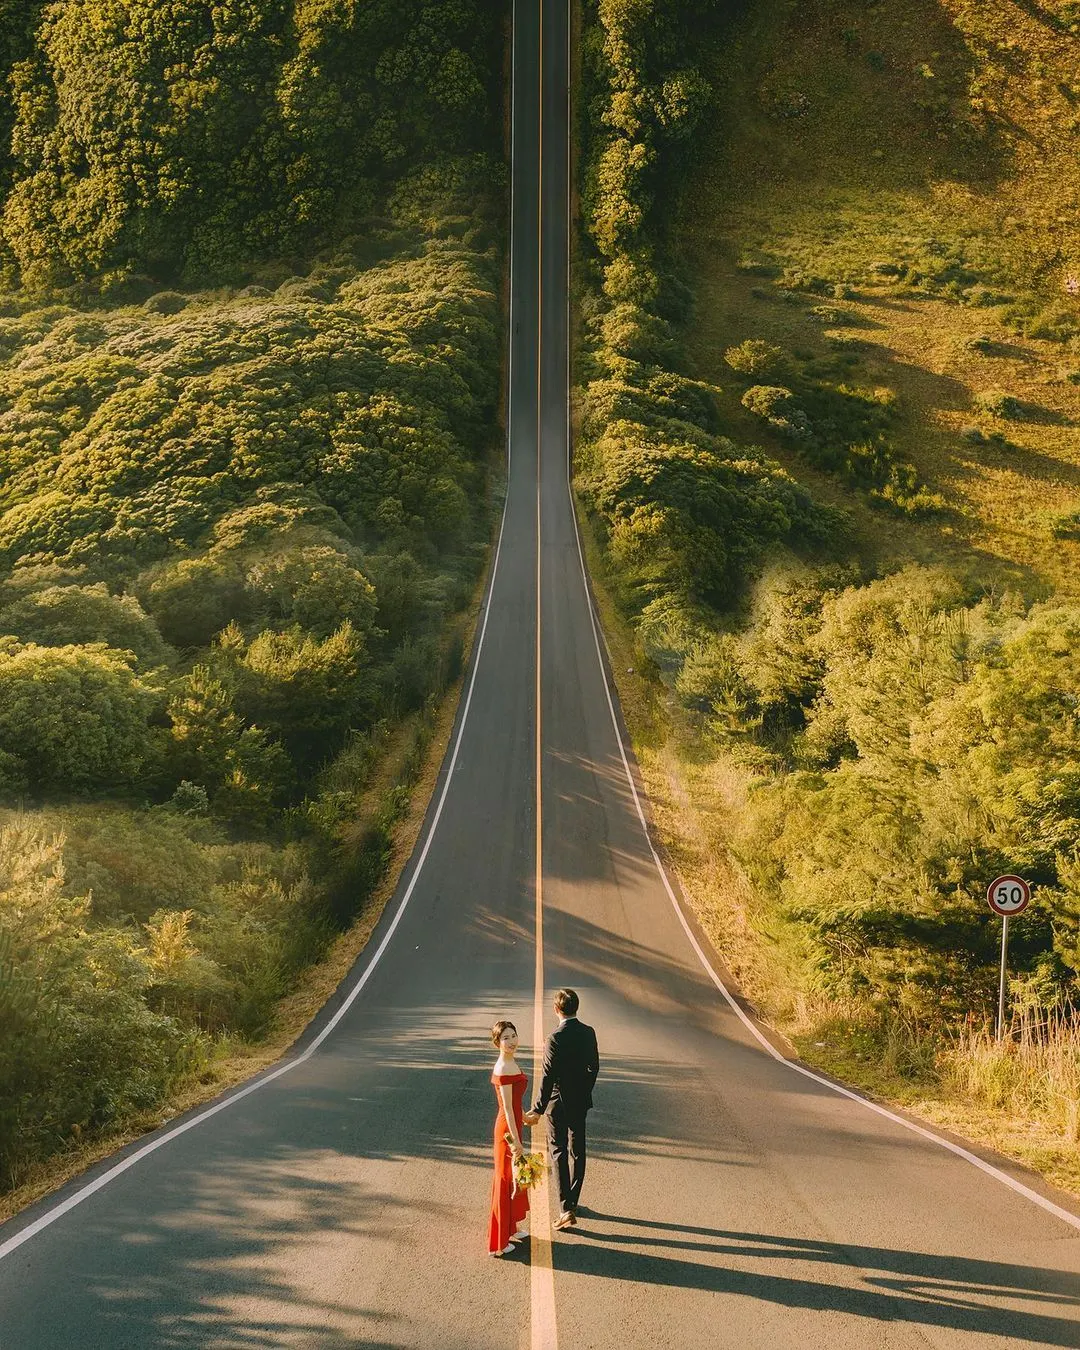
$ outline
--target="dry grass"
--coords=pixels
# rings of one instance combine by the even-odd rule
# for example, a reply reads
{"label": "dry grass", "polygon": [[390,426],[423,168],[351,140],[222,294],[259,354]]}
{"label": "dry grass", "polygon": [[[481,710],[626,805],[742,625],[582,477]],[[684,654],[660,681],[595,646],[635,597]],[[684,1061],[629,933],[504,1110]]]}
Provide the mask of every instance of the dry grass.
{"label": "dry grass", "polygon": [[997,1039],[988,1028],[966,1028],[939,1057],[939,1069],[945,1083],[963,1097],[1009,1114],[1042,1121],[1070,1144],[1080,1144],[1080,1032],[1075,1017],[1039,1017],[1026,1012],[1015,1019],[1011,1035]]}
{"label": "dry grass", "polygon": [[[953,256],[1014,295],[1080,308],[1063,290],[1068,275],[1080,275],[1080,239],[1075,230],[1080,180],[1075,168],[1080,117],[1080,37],[1057,29],[1033,7],[1004,0],[885,0],[872,8],[837,0],[791,6],[765,0],[749,8],[717,50],[719,96],[712,141],[679,231],[697,279],[698,305],[689,345],[696,372],[723,388],[726,429],[743,440],[760,442],[820,496],[852,506],[868,562],[950,560],[1035,596],[1050,589],[1080,592],[1080,541],[1055,534],[1055,519],[1080,510],[1080,388],[1068,378],[1080,369],[1079,346],[1024,337],[1006,323],[1007,308],[960,303],[960,289],[937,299],[895,284],[867,284],[873,264],[899,262],[928,273]],[[895,446],[952,508],[946,517],[920,523],[890,519],[825,475],[813,471],[737,405],[741,387],[721,360],[724,349],[753,336],[819,357],[844,333],[860,342],[852,382],[894,389],[901,399]],[[811,313],[822,297],[795,296],[738,269],[745,258],[760,257],[837,283],[858,278],[853,298],[826,301],[844,314],[842,326],[826,326]],[[1000,388],[1024,404],[1024,419],[1005,420],[979,409],[978,398]],[[975,442],[960,434],[973,428],[1007,443]],[[968,344],[988,337],[982,353]]]}

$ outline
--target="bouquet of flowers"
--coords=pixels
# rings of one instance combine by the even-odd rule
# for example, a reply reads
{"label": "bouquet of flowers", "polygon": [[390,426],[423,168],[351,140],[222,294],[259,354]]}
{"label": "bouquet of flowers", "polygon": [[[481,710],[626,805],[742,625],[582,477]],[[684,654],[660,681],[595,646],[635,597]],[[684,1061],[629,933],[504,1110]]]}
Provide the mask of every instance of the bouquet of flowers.
{"label": "bouquet of flowers", "polygon": [[[530,1189],[537,1185],[545,1175],[547,1167],[544,1155],[539,1152],[524,1152],[513,1159],[514,1192]],[[508,1144],[512,1144],[512,1137],[508,1132],[505,1137]]]}

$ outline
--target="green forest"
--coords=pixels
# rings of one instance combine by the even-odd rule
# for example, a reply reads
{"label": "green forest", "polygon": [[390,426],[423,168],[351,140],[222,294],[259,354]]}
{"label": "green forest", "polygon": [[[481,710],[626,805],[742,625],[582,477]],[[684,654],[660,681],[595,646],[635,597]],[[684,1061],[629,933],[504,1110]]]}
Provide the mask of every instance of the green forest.
{"label": "green forest", "polygon": [[[585,92],[577,488],[597,541],[605,586],[632,638],[653,712],[639,724],[638,749],[658,766],[649,787],[698,804],[697,840],[670,814],[669,846],[687,862],[690,896],[745,985],[811,1057],[876,1088],[863,1061],[888,1059],[892,1075],[940,1085],[951,1049],[992,1023],[1001,925],[984,901],[992,877],[1018,871],[1033,883],[1034,903],[1012,929],[1010,1005],[1025,1028],[1065,1037],[1080,996],[1080,603],[1075,539],[1080,317],[1076,88],[1080,12],[1075,4],[772,2],[599,0],[587,5],[581,73]],[[1080,1058],[1071,1040],[1058,1080],[1040,1070],[1034,1106],[1076,1143]],[[985,1099],[1005,1104],[1013,1070],[999,1062]],[[711,891],[709,852],[725,856],[728,880]],[[682,767],[661,769],[665,736]]]}
{"label": "green forest", "polygon": [[0,806],[0,1190],[18,1185],[38,1161],[151,1111],[230,1043],[265,1034],[280,998],[354,916],[387,866],[389,829],[408,803],[408,779],[391,787],[359,838],[354,821],[391,729],[410,717],[420,730],[461,667],[461,636],[451,621],[469,602],[483,570],[492,523],[490,469],[499,433],[503,16],[481,0],[54,0],[0,0]]}

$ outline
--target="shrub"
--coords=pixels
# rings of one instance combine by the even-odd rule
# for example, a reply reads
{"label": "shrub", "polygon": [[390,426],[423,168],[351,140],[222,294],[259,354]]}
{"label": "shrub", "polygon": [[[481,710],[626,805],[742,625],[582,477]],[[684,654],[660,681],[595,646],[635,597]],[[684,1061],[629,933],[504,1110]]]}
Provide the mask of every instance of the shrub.
{"label": "shrub", "polygon": [[1014,297],[997,291],[989,286],[981,284],[977,284],[967,288],[964,292],[964,298],[968,304],[978,307],[985,307],[1002,305],[1011,303]]}
{"label": "shrub", "polygon": [[780,433],[798,440],[808,440],[812,434],[812,428],[806,413],[799,405],[791,390],[782,386],[759,386],[752,387],[745,392],[741,400],[743,406],[749,411],[765,420]]}
{"label": "shrub", "polygon": [[154,622],[145,612],[134,595],[111,595],[104,582],[93,586],[53,586],[34,591],[0,610],[0,634],[12,634],[23,642],[50,647],[102,643],[132,652],[142,666],[158,666],[168,662],[169,653]]}
{"label": "shrub", "polygon": [[166,770],[173,782],[193,782],[203,785],[216,812],[249,828],[262,826],[291,787],[294,775],[285,750],[259,727],[246,724],[234,706],[230,690],[204,665],[198,665],[173,687],[167,710],[171,736],[166,750]]}
{"label": "shrub", "polygon": [[1021,401],[1001,390],[995,389],[981,392],[977,395],[975,401],[977,407],[983,411],[1004,419],[1019,419],[1023,414],[1023,405]]}
{"label": "shrub", "polygon": [[202,557],[182,559],[158,566],[139,580],[138,587],[146,607],[156,620],[165,638],[174,646],[184,651],[205,647],[228,623],[237,619],[244,621],[249,617],[242,571],[236,563],[226,558]]}
{"label": "shrub", "polygon": [[1059,302],[1041,310],[1024,324],[1024,329],[1029,337],[1062,343],[1067,342],[1080,335],[1080,307],[1076,303],[1068,304]]}
{"label": "shrub", "polygon": [[318,637],[325,638],[348,621],[358,633],[367,633],[374,625],[376,599],[374,587],[343,550],[325,545],[315,545],[273,553],[252,563],[245,577],[249,606],[260,621],[278,627],[289,627],[295,624]]}
{"label": "shrub", "polygon": [[785,416],[789,410],[796,405],[795,395],[787,387],[755,385],[744,393],[741,400],[742,405],[756,415],[769,419]]}
{"label": "shrub", "polygon": [[767,256],[759,253],[747,253],[740,256],[736,265],[738,270],[748,275],[771,278],[779,277],[783,270],[780,265]]}
{"label": "shrub", "polygon": [[171,315],[178,314],[188,306],[188,298],[178,293],[165,291],[158,293],[148,298],[143,304],[143,309],[152,314]]}
{"label": "shrub", "polygon": [[248,642],[235,625],[223,631],[215,661],[234,689],[236,710],[249,725],[264,727],[282,740],[293,762],[303,770],[315,770],[342,741],[349,726],[362,724],[371,713],[373,689],[362,636],[348,621],[321,642],[295,627],[285,632],[264,631]]}
{"label": "shrub", "polygon": [[135,782],[160,752],[149,722],[159,704],[159,695],[134,672],[126,654],[114,652],[101,645],[52,647],[0,645],[0,789],[71,792]]}
{"label": "shrub", "polygon": [[597,448],[597,468],[588,485],[592,503],[608,519],[615,556],[634,571],[649,594],[666,588],[728,606],[745,577],[753,572],[769,542],[784,540],[801,545],[821,545],[840,524],[835,515],[820,507],[776,465],[725,440],[698,435],[670,441],[663,430],[616,422],[608,427]]}
{"label": "shrub", "polygon": [[119,806],[97,804],[46,812],[41,819],[64,838],[64,858],[67,881],[76,892],[91,895],[91,913],[96,921],[125,924],[131,920],[144,923],[155,910],[197,907],[215,878],[207,852],[191,835],[184,820],[177,815],[160,811],[138,813]]}
{"label": "shrub", "polygon": [[173,1020],[151,1013],[141,998],[148,975],[131,935],[116,930],[93,933],[87,924],[88,898],[73,893],[65,877],[62,839],[24,817],[0,821],[0,1023],[0,1163],[6,1180],[19,1180],[27,1164],[77,1138],[108,1127],[158,1104],[189,1062],[193,1038]]}
{"label": "shrub", "polygon": [[724,354],[725,361],[731,368],[739,373],[754,377],[769,376],[781,376],[787,371],[789,363],[783,349],[759,339],[749,339],[738,345],[728,348]]}

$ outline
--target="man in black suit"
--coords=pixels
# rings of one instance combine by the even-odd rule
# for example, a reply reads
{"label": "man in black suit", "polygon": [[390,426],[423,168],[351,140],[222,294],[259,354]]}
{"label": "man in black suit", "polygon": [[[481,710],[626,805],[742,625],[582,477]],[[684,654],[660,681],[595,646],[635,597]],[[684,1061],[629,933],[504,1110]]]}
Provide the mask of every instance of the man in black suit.
{"label": "man in black suit", "polygon": [[524,1118],[532,1126],[545,1114],[550,1151],[557,1168],[560,1211],[555,1227],[562,1230],[576,1224],[576,1212],[586,1168],[586,1116],[593,1103],[592,1093],[599,1069],[597,1041],[593,1028],[578,1020],[579,997],[575,991],[563,988],[555,994],[554,1009],[560,1020],[559,1026],[546,1043],[540,1090],[532,1109]]}

